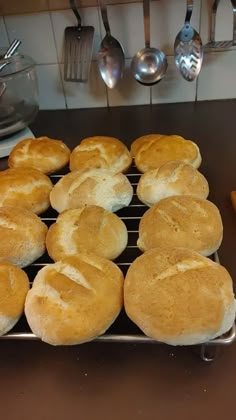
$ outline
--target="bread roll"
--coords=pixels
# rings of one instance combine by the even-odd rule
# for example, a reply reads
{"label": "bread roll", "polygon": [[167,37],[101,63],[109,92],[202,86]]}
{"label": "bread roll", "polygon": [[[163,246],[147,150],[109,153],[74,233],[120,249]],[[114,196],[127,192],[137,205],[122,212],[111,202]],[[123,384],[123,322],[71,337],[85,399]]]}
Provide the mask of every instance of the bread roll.
{"label": "bread roll", "polygon": [[105,169],[89,169],[91,170],[79,171],[74,171],[63,176],[53,188],[50,194],[50,200],[52,207],[60,213],[66,209],[77,208],[89,205],[95,205],[100,206],[110,211],[115,212],[124,207],[128,206],[131,201],[133,193],[133,189],[126,176],[121,173],[115,174]]}
{"label": "bread roll", "polygon": [[33,168],[12,168],[0,172],[0,206],[14,206],[26,208],[34,213],[39,214],[45,211],[50,205],[49,195],[53,185],[50,179],[43,173]]}
{"label": "bread roll", "polygon": [[201,163],[201,157],[200,152],[198,146],[194,142],[190,140],[186,140],[180,136],[175,135],[171,136],[165,136],[161,137],[158,141],[148,142],[140,147],[135,157],[135,164],[139,171],[144,173],[152,169],[156,169],[165,163],[169,161],[178,160],[191,164],[194,168],[198,168]]}
{"label": "bread roll", "polygon": [[192,345],[206,342],[227,332],[234,324],[236,307],[234,297],[232,279],[225,268],[207,258],[202,256],[195,252],[184,248],[161,248],[148,251],[134,261],[127,272],[124,285],[124,302],[127,315],[148,336],[165,343],[173,345]]}
{"label": "bread roll", "polygon": [[153,143],[154,142],[159,140],[161,138],[166,136],[162,134],[147,134],[149,135],[144,135],[138,138],[132,142],[130,150],[133,157],[135,157],[140,148],[144,145],[148,145]]}
{"label": "bread roll", "polygon": [[70,155],[70,150],[62,141],[48,138],[49,137],[41,137],[34,139],[26,139],[19,142],[12,150],[9,155],[8,164],[10,168],[25,167],[31,167],[37,169],[45,174],[49,174],[59,170],[66,166],[69,161]]}
{"label": "bread roll", "polygon": [[172,196],[162,200],[149,209],[141,218],[139,228],[139,238],[137,243],[139,248],[144,251],[162,246],[166,246],[185,247],[196,251],[205,256],[211,255],[219,248],[222,241],[223,231],[223,227],[220,213],[216,206],[210,201],[189,196]]}
{"label": "bread roll", "polygon": [[96,337],[104,333],[114,321],[118,315],[122,307],[123,301],[123,275],[119,268],[112,262],[92,254],[79,254],[76,256],[67,257],[56,263],[45,267],[39,271],[27,296],[25,306],[25,313],[30,327],[35,335],[39,337],[44,341],[53,345],[69,345],[78,344],[92,340]]}
{"label": "bread roll", "polygon": [[132,162],[132,158],[127,148],[121,141],[117,139],[112,137],[100,136],[94,136],[83,139],[80,144],[72,151],[70,159],[70,171],[79,170],[95,168],[103,168],[108,169],[115,173],[124,172],[129,168]]}
{"label": "bread roll", "polygon": [[26,267],[45,253],[45,243],[47,230],[47,226],[43,223],[37,215],[25,209],[18,207],[0,207],[0,235],[1,239],[0,244],[0,260],[4,259],[20,267]]}
{"label": "bread roll", "polygon": [[25,272],[21,269],[6,261],[0,261],[0,337],[12,329],[22,315],[24,310],[24,306],[26,295],[29,289],[29,281],[27,276]]}
{"label": "bread roll", "polygon": [[54,224],[49,227],[46,239],[46,247],[51,258],[55,261],[57,261],[68,255],[75,255],[82,252],[92,252],[99,256],[112,260],[116,258],[123,252],[127,245],[128,237],[127,229],[124,223],[116,214],[97,206],[88,206],[77,209],[73,209],[67,210],[60,214]]}
{"label": "bread roll", "polygon": [[201,198],[206,199],[209,193],[209,189],[208,182],[202,174],[191,165],[180,161],[169,161],[159,168],[148,171],[141,176],[137,188],[137,195],[140,201],[150,207],[164,198],[175,195],[190,195]]}

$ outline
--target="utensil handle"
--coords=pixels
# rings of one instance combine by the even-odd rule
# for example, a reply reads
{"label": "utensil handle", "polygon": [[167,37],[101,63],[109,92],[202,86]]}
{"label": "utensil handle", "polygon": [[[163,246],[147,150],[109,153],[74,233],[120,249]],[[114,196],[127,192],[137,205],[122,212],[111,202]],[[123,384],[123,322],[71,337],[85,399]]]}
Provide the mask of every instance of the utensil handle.
{"label": "utensil handle", "polygon": [[81,27],[81,17],[79,13],[78,9],[76,5],[76,1],[74,0],[70,0],[70,6],[78,22],[78,27]]}
{"label": "utensil handle", "polygon": [[233,9],[233,45],[236,45],[236,0],[231,0],[232,5]]}
{"label": "utensil handle", "polygon": [[150,47],[150,1],[148,0],[143,0],[143,7],[144,23],[144,27],[145,43],[145,47],[148,48]]}
{"label": "utensil handle", "polygon": [[12,56],[17,49],[21,43],[21,41],[17,39],[15,39],[11,44],[10,46],[4,55],[4,57],[2,58],[6,59]]}
{"label": "utensil handle", "polygon": [[218,7],[220,0],[215,0],[215,2],[213,4],[212,9],[211,22],[210,39],[211,42],[215,42],[215,36],[216,20],[216,16]]}
{"label": "utensil handle", "polygon": [[185,20],[185,24],[190,23],[191,18],[193,9],[193,0],[187,0],[187,7]]}
{"label": "utensil handle", "polygon": [[107,35],[110,35],[110,28],[108,19],[107,8],[106,2],[105,0],[101,0],[100,2],[100,6],[102,18],[103,24]]}

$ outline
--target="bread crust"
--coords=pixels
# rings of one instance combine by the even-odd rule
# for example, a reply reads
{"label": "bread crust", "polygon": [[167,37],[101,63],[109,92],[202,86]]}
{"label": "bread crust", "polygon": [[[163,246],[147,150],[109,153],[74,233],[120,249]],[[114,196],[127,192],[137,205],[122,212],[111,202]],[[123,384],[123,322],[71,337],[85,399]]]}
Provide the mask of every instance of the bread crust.
{"label": "bread crust", "polygon": [[25,306],[25,313],[29,324],[33,333],[49,344],[56,345],[69,345],[78,344],[92,340],[96,337],[104,333],[114,321],[118,315],[123,305],[123,284],[124,280],[123,275],[119,268],[112,262],[90,253],[67,257],[56,263],[45,267],[39,271],[34,281],[33,286],[27,295]]}
{"label": "bread crust", "polygon": [[49,227],[46,239],[46,245],[48,253],[53,260],[57,261],[68,255],[75,255],[82,252],[91,252],[97,255],[110,260],[114,260],[123,252],[127,245],[128,239],[127,229],[123,221],[115,214],[98,206],[86,206],[79,209],[73,209],[67,210],[60,214],[54,224]]}
{"label": "bread crust", "polygon": [[141,217],[139,228],[139,238],[137,243],[139,248],[144,251],[162,246],[172,246],[189,248],[194,250],[205,256],[213,254],[221,245],[223,234],[223,226],[219,210],[213,203],[207,200],[189,196],[180,195],[166,198],[153,206]]}
{"label": "bread crust", "polygon": [[81,170],[95,168],[101,168],[108,169],[115,173],[126,172],[130,166],[132,162],[132,158],[130,153],[128,149],[121,141],[116,138],[112,137],[100,136],[95,136],[83,139],[80,144],[73,149],[70,158],[70,170]]}
{"label": "bread crust", "polygon": [[69,161],[70,155],[70,149],[60,140],[52,139],[44,136],[34,139],[26,139],[21,141],[14,147],[10,153],[8,160],[8,164],[10,168],[25,167],[31,167],[37,169],[45,174],[49,174],[57,171],[61,169],[66,166]]}
{"label": "bread crust", "polygon": [[124,289],[124,302],[127,315],[148,336],[165,343],[173,345],[190,345],[203,343],[225,333],[232,327],[235,317],[235,302],[231,277],[225,268],[191,250],[180,248],[169,248],[150,249],[132,263],[126,275]]}

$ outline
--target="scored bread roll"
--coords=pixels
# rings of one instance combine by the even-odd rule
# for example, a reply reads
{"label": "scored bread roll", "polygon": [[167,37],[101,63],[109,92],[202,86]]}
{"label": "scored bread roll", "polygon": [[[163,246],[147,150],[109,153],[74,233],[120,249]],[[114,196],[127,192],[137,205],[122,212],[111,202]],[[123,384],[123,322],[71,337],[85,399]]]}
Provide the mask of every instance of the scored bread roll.
{"label": "scored bread roll", "polygon": [[97,256],[91,253],[74,256],[69,256],[58,262],[47,266],[39,271],[33,283],[33,286],[27,295],[25,305],[25,314],[30,327],[34,334],[46,342],[53,345],[69,345],[78,344],[92,340],[106,331],[115,320],[121,310],[123,302],[123,284],[124,280],[123,275],[119,268],[112,262]]}
{"label": "scored bread roll", "polygon": [[132,199],[133,193],[132,187],[127,177],[123,173],[114,174],[108,170],[104,169],[89,169],[91,170],[75,171],[69,173],[62,177],[53,188],[50,194],[50,201],[53,208],[59,213],[67,209],[82,207],[86,205],[95,205],[100,206],[110,211],[115,212],[124,207],[128,206]]}
{"label": "scored bread roll", "polygon": [[236,307],[234,297],[232,279],[225,268],[207,258],[202,256],[195,252],[184,248],[160,248],[146,252],[132,263],[126,275],[124,286],[124,303],[126,312],[130,319],[148,336],[165,343],[173,345],[191,345],[203,343],[227,332],[234,324]]}
{"label": "scored bread roll", "polygon": [[6,261],[0,261],[0,337],[12,329],[22,315],[24,311],[24,306],[26,295],[29,289],[29,280],[25,272],[20,268]]}
{"label": "scored bread roll", "polygon": [[165,163],[169,161],[178,160],[191,164],[193,167],[198,168],[201,163],[201,157],[199,149],[197,145],[193,141],[184,139],[183,137],[175,135],[171,136],[162,136],[158,141],[148,142],[140,147],[135,157],[135,164],[139,171],[144,173],[149,170],[158,168]]}
{"label": "scored bread roll", "polygon": [[99,136],[84,138],[79,145],[72,151],[70,158],[70,170],[80,170],[94,168],[103,168],[108,169],[115,173],[124,172],[129,168],[132,162],[132,158],[129,151],[125,145],[119,140],[113,137]]}
{"label": "scored bread roll", "polygon": [[192,165],[179,161],[169,161],[159,168],[148,171],[141,176],[137,187],[137,195],[140,201],[150,207],[164,198],[175,195],[190,195],[201,198],[206,199],[209,193],[209,187],[206,178],[197,170]]}
{"label": "scored bread roll", "polygon": [[44,136],[34,139],[26,139],[21,141],[14,147],[10,153],[8,160],[8,164],[10,168],[25,167],[31,167],[37,169],[45,174],[49,174],[61,169],[66,166],[69,161],[70,155],[70,150],[62,141],[49,138]]}
{"label": "scored bread roll", "polygon": [[116,258],[123,252],[127,245],[128,237],[127,229],[123,221],[115,214],[98,206],[87,206],[79,209],[73,209],[67,210],[60,214],[54,224],[49,227],[46,239],[46,245],[48,253],[53,260],[57,261],[68,255],[75,255],[82,252],[92,252],[99,256],[112,260]]}
{"label": "scored bread roll", "polygon": [[168,246],[185,247],[196,251],[205,256],[211,255],[219,248],[222,241],[223,233],[223,227],[220,213],[217,207],[210,201],[190,196],[179,195],[181,196],[174,196],[163,199],[145,212],[140,221],[139,228],[139,237],[137,243],[138,247],[143,251],[162,246]]}
{"label": "scored bread roll", "polygon": [[0,206],[14,206],[26,208],[34,213],[39,214],[47,210],[50,205],[49,195],[53,185],[48,176],[33,168],[12,168],[0,172]]}
{"label": "scored bread roll", "polygon": [[0,207],[0,235],[1,239],[0,246],[0,260],[4,259],[20,267],[26,267],[45,253],[45,243],[47,230],[47,226],[43,223],[37,215],[23,208],[17,207]]}
{"label": "scored bread roll", "polygon": [[149,135],[144,135],[138,138],[132,142],[130,150],[133,157],[135,157],[140,148],[144,145],[151,144],[154,142],[159,140],[160,138],[166,136],[162,134],[147,134]]}

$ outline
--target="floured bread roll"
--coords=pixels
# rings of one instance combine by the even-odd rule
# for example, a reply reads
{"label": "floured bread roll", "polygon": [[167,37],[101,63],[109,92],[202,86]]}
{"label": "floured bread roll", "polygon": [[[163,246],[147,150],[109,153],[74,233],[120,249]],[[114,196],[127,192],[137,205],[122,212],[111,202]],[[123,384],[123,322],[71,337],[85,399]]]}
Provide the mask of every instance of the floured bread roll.
{"label": "floured bread roll", "polygon": [[82,252],[92,252],[99,256],[112,260],[116,258],[123,252],[127,245],[128,237],[127,229],[123,221],[115,214],[98,206],[87,206],[79,209],[73,209],[67,210],[60,214],[54,224],[49,227],[46,239],[46,247],[51,258],[55,261],[57,261],[68,255],[75,255]]}
{"label": "floured bread roll", "polygon": [[145,143],[141,146],[136,154],[135,159],[135,164],[139,171],[144,173],[149,170],[158,168],[165,163],[169,161],[178,160],[191,164],[194,168],[198,168],[201,163],[201,157],[200,152],[198,146],[194,142],[190,140],[186,140],[180,136],[174,135],[172,136],[163,136],[157,141],[149,142]]}
{"label": "floured bread roll", "polygon": [[139,228],[139,238],[137,242],[138,247],[143,251],[164,246],[185,247],[196,251],[205,256],[211,255],[219,248],[222,241],[223,233],[223,227],[220,213],[217,207],[210,201],[189,196],[179,195],[181,196],[173,196],[162,200],[149,209],[141,218]]}
{"label": "floured bread roll", "polygon": [[137,195],[139,200],[148,206],[151,206],[158,202],[164,198],[175,195],[190,195],[201,198],[206,199],[209,193],[209,187],[206,178],[197,170],[189,164],[179,161],[169,161],[159,168],[148,171],[141,176],[137,188]]}
{"label": "floured bread roll", "polygon": [[47,226],[43,223],[37,215],[23,208],[17,207],[0,207],[0,235],[1,239],[0,244],[0,260],[4,259],[20,267],[26,267],[45,253],[45,243],[47,230]]}
{"label": "floured bread roll", "polygon": [[119,268],[112,262],[90,253],[67,257],[56,263],[45,267],[39,271],[33,283],[33,286],[27,295],[25,306],[25,312],[28,323],[34,334],[46,342],[53,345],[69,345],[78,344],[92,340],[106,331],[115,320],[121,310],[123,302],[123,275]]}
{"label": "floured bread roll", "polygon": [[37,169],[42,172],[46,174],[52,173],[63,168],[69,162],[70,154],[70,150],[62,141],[48,138],[49,137],[41,137],[34,139],[26,139],[19,142],[12,150],[9,155],[8,164],[10,168],[23,167],[31,167]]}
{"label": "floured bread roll", "polygon": [[146,134],[148,135],[144,135],[138,138],[132,142],[130,150],[133,157],[135,157],[140,148],[144,145],[148,145],[153,143],[153,142],[157,141],[161,138],[165,136],[166,135],[160,134]]}
{"label": "floured bread roll", "polygon": [[14,206],[26,208],[34,213],[39,214],[45,211],[50,205],[49,195],[53,185],[50,179],[43,173],[33,168],[12,168],[0,172],[0,206]]}
{"label": "floured bread roll", "polygon": [[132,162],[132,158],[129,151],[125,145],[119,140],[113,137],[99,136],[94,136],[83,139],[80,144],[72,152],[70,158],[70,170],[80,170],[94,168],[103,168],[108,169],[115,173],[124,172],[129,168]]}
{"label": "floured bread roll", "polygon": [[24,311],[24,306],[26,295],[29,289],[29,282],[28,278],[26,274],[23,270],[18,267],[13,265],[6,261],[0,261],[0,337],[12,329],[22,315]]}
{"label": "floured bread roll", "polygon": [[74,171],[63,176],[53,188],[50,194],[50,200],[52,207],[60,213],[66,209],[82,207],[86,205],[95,205],[100,206],[110,211],[115,212],[124,207],[128,206],[132,199],[133,189],[126,176],[122,173],[114,174],[108,170],[104,169],[91,169],[89,170],[79,171]]}
{"label": "floured bread roll", "polygon": [[234,297],[232,279],[225,268],[207,258],[202,256],[195,252],[184,248],[161,248],[148,251],[134,261],[127,272],[124,285],[124,302],[127,315],[148,336],[165,343],[173,345],[192,345],[206,342],[227,332],[234,324],[236,307]]}

